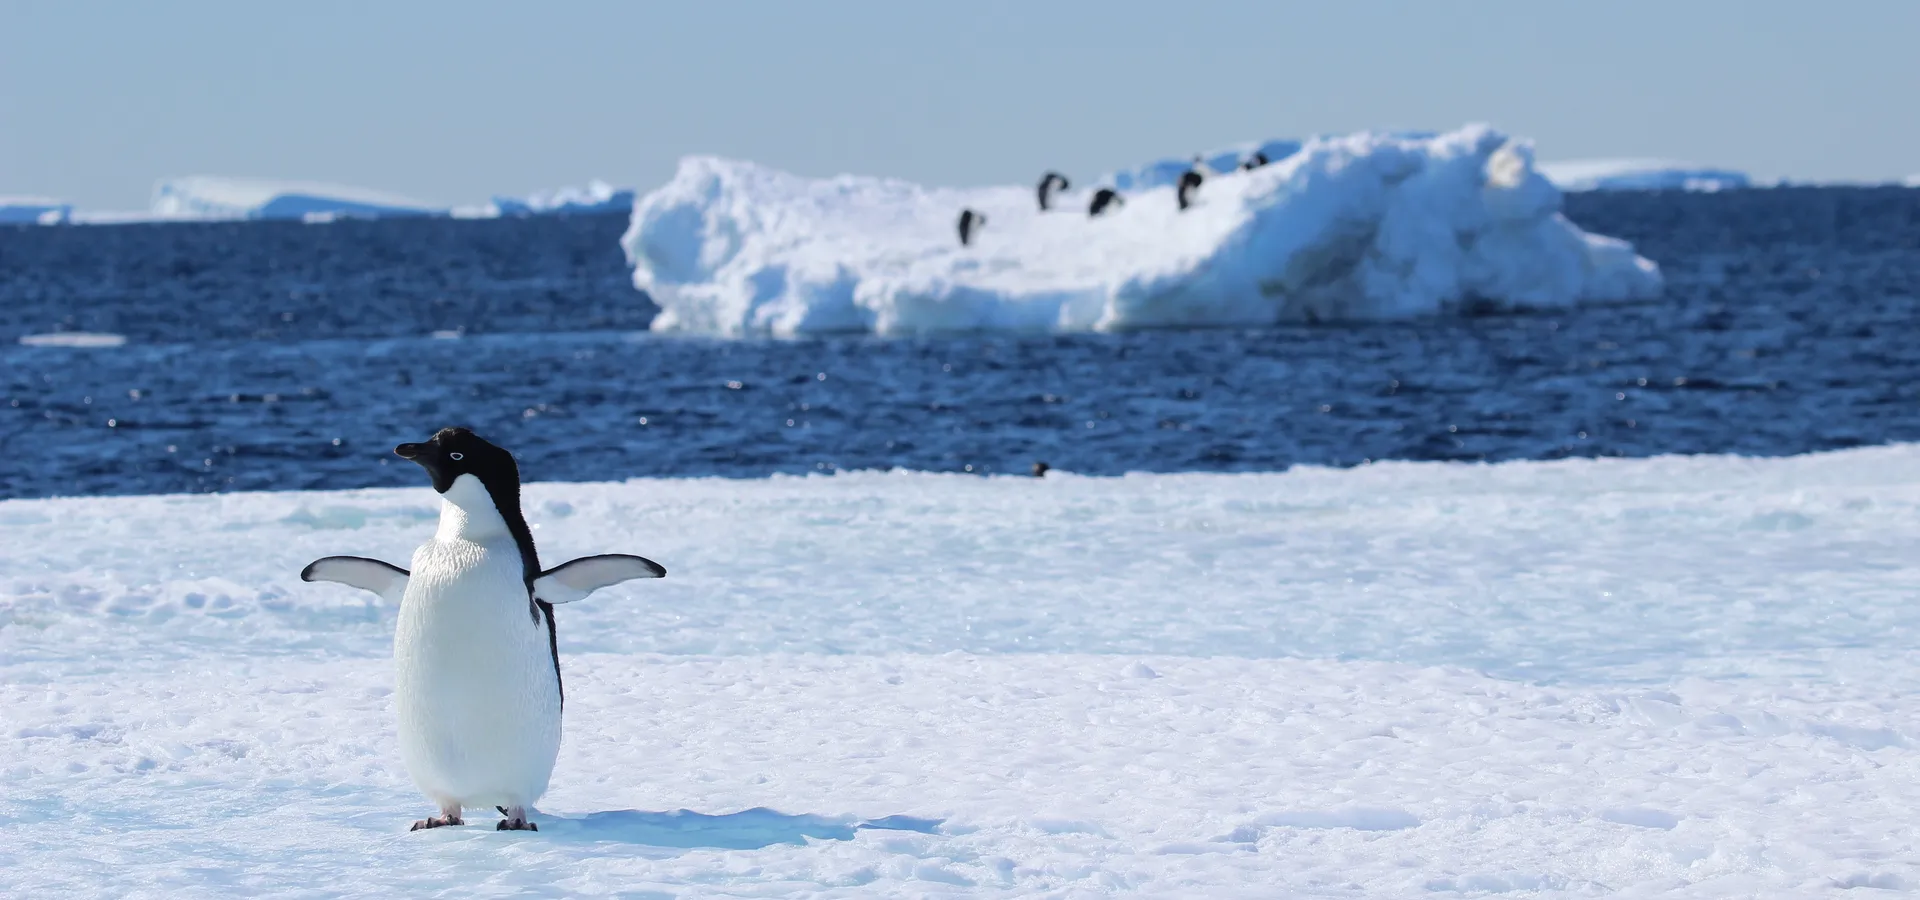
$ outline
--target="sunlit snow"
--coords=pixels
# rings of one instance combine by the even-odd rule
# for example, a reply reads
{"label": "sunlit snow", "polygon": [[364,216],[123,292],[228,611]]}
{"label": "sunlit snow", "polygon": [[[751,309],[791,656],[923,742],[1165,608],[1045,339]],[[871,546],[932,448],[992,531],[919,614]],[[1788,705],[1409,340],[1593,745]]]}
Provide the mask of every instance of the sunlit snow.
{"label": "sunlit snow", "polygon": [[393,737],[388,650],[393,612],[369,594],[297,580],[303,563],[344,552],[401,561],[432,531],[437,501],[428,489],[0,502],[0,892],[16,896],[559,891],[582,895],[861,895],[1451,896],[1514,891],[1545,895],[1798,896],[1846,887],[1920,886],[1911,811],[1920,803],[1920,668],[1910,651],[1920,620],[1920,447],[1890,447],[1770,461],[1712,457],[1464,465],[1406,463],[1278,474],[1001,477],[893,473],[529,485],[525,508],[551,560],[599,552],[640,552],[667,565],[668,579],[617,586],[559,611],[568,700],[562,754],[535,833],[496,833],[491,824],[407,834],[427,808],[402,769]]}

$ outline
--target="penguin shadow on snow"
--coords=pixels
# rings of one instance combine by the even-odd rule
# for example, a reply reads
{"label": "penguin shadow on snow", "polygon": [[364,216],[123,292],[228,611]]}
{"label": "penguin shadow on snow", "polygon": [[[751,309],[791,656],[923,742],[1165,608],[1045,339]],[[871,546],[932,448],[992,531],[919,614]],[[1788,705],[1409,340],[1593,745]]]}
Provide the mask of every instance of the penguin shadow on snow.
{"label": "penguin shadow on snow", "polygon": [[812,840],[851,840],[859,831],[880,830],[936,834],[943,821],[900,815],[864,820],[806,814],[785,814],[762,806],[733,813],[710,815],[683,809],[668,812],[628,810],[594,812],[575,818],[543,813],[540,818],[542,838],[599,842],[613,842],[678,849],[760,849],[778,844],[803,845]]}

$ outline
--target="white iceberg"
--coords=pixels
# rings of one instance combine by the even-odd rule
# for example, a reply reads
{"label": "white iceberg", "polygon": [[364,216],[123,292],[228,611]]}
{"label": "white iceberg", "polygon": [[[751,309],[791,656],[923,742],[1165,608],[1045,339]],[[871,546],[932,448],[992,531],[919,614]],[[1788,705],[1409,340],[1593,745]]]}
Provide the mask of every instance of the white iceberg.
{"label": "white iceberg", "polygon": [[[672,181],[639,200],[622,243],[638,286],[663,308],[653,328],[726,335],[991,330],[1077,331],[1202,326],[1256,326],[1291,320],[1403,318],[1471,310],[1538,309],[1652,298],[1663,289],[1659,268],[1622,241],[1585,233],[1560,214],[1561,192],[1534,170],[1531,146],[1480,125],[1436,136],[1368,133],[1308,140],[1298,152],[1262,168],[1211,177],[1191,210],[1180,212],[1171,187],[1152,187],[1127,195],[1125,205],[1098,219],[1086,215],[1087,185],[1063,196],[1052,213],[1038,213],[1032,186],[949,189],[871,177],[803,178],[748,163],[701,156],[684,159]],[[963,208],[986,214],[987,222],[970,247],[959,245],[955,223]]]}
{"label": "white iceberg", "polygon": [[152,216],[161,219],[256,219],[329,221],[335,218],[370,218],[442,215],[445,211],[403,196],[354,187],[310,182],[216,176],[191,176],[164,180],[156,185],[151,207]]}
{"label": "white iceberg", "polygon": [[1744,172],[1660,159],[1588,159],[1540,163],[1537,169],[1563,191],[1622,190],[1678,190],[1713,191],[1754,186],[1754,180]]}
{"label": "white iceberg", "polygon": [[61,224],[70,220],[74,211],[71,204],[51,198],[19,196],[0,196],[0,224]]}

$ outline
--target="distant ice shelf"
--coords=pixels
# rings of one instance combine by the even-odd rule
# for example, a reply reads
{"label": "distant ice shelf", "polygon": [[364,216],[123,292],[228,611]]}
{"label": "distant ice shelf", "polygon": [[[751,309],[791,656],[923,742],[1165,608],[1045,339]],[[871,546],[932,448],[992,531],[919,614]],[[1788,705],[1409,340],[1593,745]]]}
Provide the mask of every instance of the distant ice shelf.
{"label": "distant ice shelf", "polygon": [[[1105,179],[1125,191],[1123,205],[1095,219],[1086,212],[1093,185],[1077,180],[1048,213],[1039,213],[1032,185],[951,190],[873,177],[804,178],[750,163],[703,156],[685,158],[671,182],[639,199],[622,242],[638,286],[663,308],[654,329],[740,336],[841,332],[910,333],[981,330],[1100,331],[1193,326],[1259,326],[1285,321],[1392,319],[1478,311],[1554,308],[1655,298],[1663,291],[1659,268],[1623,241],[1584,232],[1560,214],[1561,191],[1535,169],[1531,145],[1483,125],[1441,134],[1369,133],[1231,148],[1208,156],[1212,170],[1191,210],[1180,211],[1166,174],[1191,163],[1157,163]],[[958,241],[955,224],[963,208],[986,214],[986,223],[968,247]],[[1233,163],[1258,148],[1273,162],[1251,171],[1235,171]]]}
{"label": "distant ice shelf", "polygon": [[150,210],[156,219],[329,220],[335,218],[366,218],[439,215],[444,211],[406,197],[363,188],[312,182],[202,175],[167,179],[156,185]]}
{"label": "distant ice shelf", "polygon": [[1563,191],[1622,190],[1679,190],[1712,191],[1756,186],[1754,180],[1744,172],[1661,159],[1587,159],[1539,163],[1538,170]]}
{"label": "distant ice shelf", "polygon": [[628,188],[617,188],[604,181],[592,180],[583,187],[565,187],[553,190],[539,191],[524,197],[494,196],[488,204],[466,207],[457,207],[451,212],[457,218],[481,218],[603,213],[630,210],[637,192]]}
{"label": "distant ice shelf", "polygon": [[0,196],[0,224],[62,224],[70,220],[73,213],[72,204],[50,198],[17,196]]}

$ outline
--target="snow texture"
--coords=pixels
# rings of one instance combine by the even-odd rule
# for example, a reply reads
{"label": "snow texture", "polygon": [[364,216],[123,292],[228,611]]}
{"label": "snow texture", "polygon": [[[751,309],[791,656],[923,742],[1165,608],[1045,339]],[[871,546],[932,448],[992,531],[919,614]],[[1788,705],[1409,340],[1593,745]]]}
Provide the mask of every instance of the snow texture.
{"label": "snow texture", "polygon": [[[1173,188],[1154,185],[1127,195],[1124,206],[1096,220],[1086,216],[1089,186],[1077,183],[1051,213],[1038,213],[1032,186],[938,190],[895,180],[848,176],[817,181],[711,156],[686,158],[671,182],[638,201],[623,243],[637,285],[663,308],[653,328],[727,335],[994,330],[1071,331],[1203,326],[1255,326],[1290,320],[1389,319],[1492,309],[1534,309],[1653,298],[1662,290],[1659,269],[1624,242],[1583,232],[1560,214],[1561,192],[1534,171],[1530,146],[1478,125],[1439,136],[1368,134],[1308,140],[1297,153],[1257,170],[1214,175],[1201,187],[1195,208],[1178,212]],[[985,213],[988,221],[970,246],[959,245],[955,223],[963,208]],[[1151,168],[1136,176],[1143,185],[1158,177]]]}
{"label": "snow texture", "polygon": [[1714,191],[1755,186],[1753,180],[1744,172],[1660,159],[1592,159],[1540,163],[1538,170],[1564,191],[1618,190],[1673,190]]}
{"label": "snow texture", "polygon": [[72,204],[50,198],[17,196],[0,196],[0,224],[40,224],[44,225],[63,224],[69,221],[73,212]]}
{"label": "snow texture", "polygon": [[1407,463],[1277,474],[1019,478],[897,473],[529,485],[526,511],[548,557],[638,551],[668,566],[668,579],[621,584],[558,611],[568,699],[560,761],[534,833],[501,833],[477,810],[469,827],[406,833],[427,810],[398,761],[387,647],[396,612],[368,593],[297,581],[306,561],[339,552],[402,560],[435,526],[429,489],[4,501],[0,515],[0,893],[9,896],[381,896],[478,892],[594,896],[1177,896],[1181,897],[1810,896],[1920,886],[1912,811],[1920,802],[1920,667],[1910,650],[1920,622],[1920,447],[1890,447],[1788,459],[1670,458],[1480,465]]}
{"label": "snow texture", "polygon": [[444,212],[408,198],[362,188],[308,182],[214,176],[193,176],[164,180],[156,185],[150,212],[158,219],[248,219],[328,221],[335,218],[365,218],[438,215]]}

